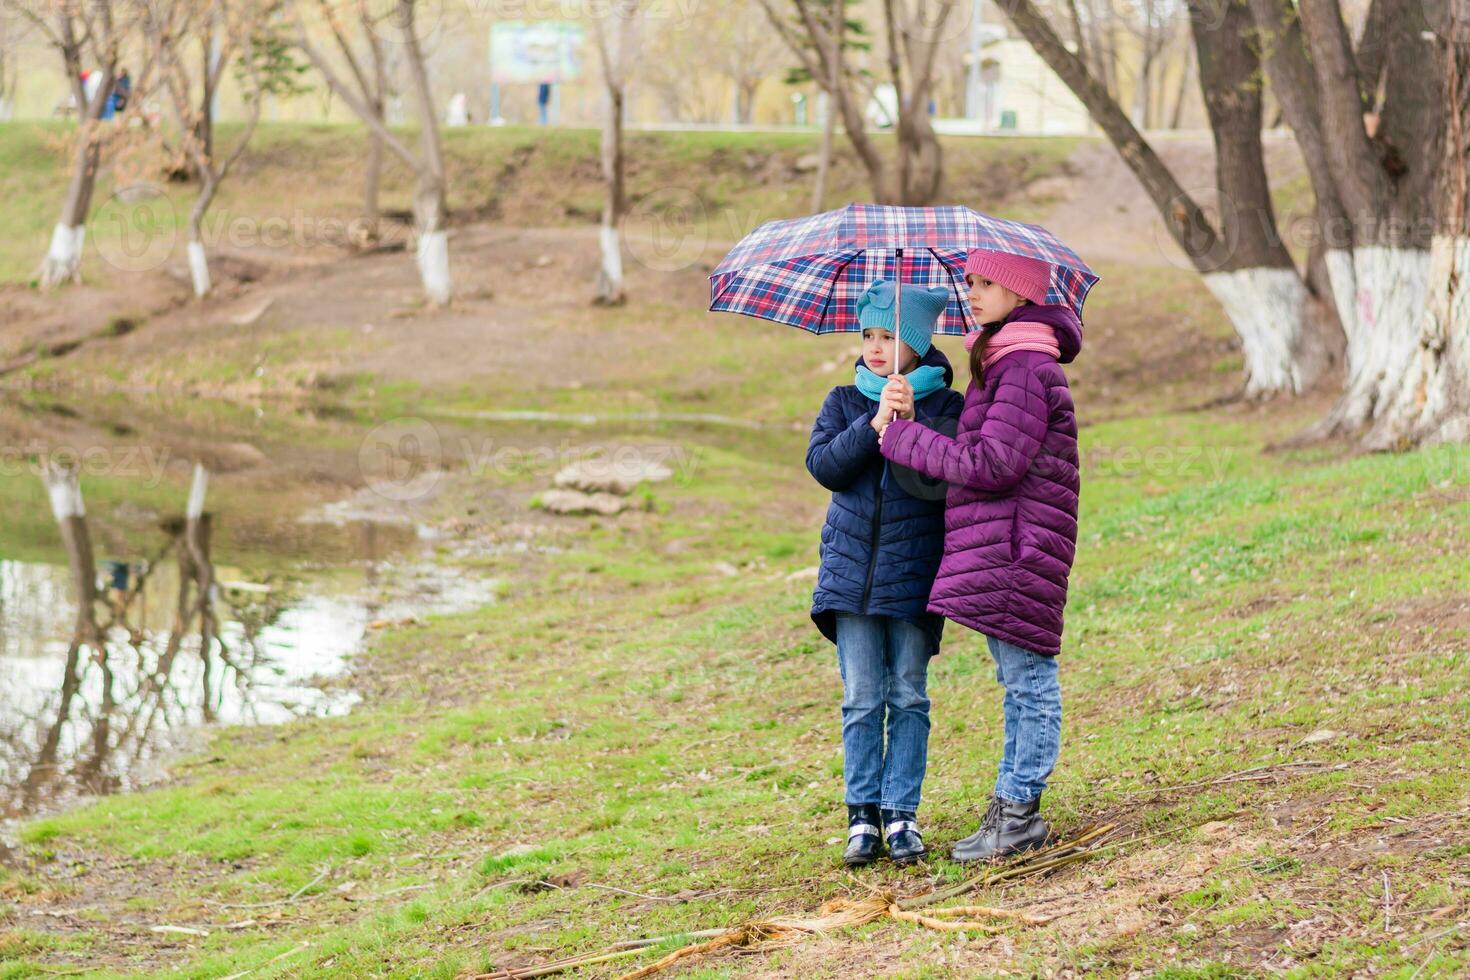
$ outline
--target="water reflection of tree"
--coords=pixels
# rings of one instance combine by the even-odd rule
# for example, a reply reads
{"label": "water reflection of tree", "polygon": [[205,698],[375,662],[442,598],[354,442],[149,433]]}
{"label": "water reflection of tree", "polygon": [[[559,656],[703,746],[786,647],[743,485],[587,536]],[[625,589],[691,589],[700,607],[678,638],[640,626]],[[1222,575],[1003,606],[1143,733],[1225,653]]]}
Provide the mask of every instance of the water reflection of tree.
{"label": "water reflection of tree", "polygon": [[[49,799],[73,790],[96,793],[115,792],[155,754],[158,734],[191,722],[191,707],[198,705],[203,722],[217,720],[228,684],[235,688],[243,705],[251,706],[251,683],[260,670],[276,670],[261,638],[284,610],[288,599],[279,589],[245,590],[233,604],[223,599],[211,552],[213,515],[203,510],[209,473],[197,466],[185,515],[162,524],[165,540],[149,558],[113,568],[122,588],[98,589],[96,560],[76,472],[49,466],[42,472],[66,555],[76,608],[54,715],[43,709],[24,722],[35,732],[34,738],[6,737],[7,771],[26,774],[19,782],[5,780],[14,789],[0,813],[15,815],[36,810]],[[171,625],[162,637],[147,628],[143,612],[150,580],[171,556],[178,573]],[[240,628],[240,649],[232,649],[221,633],[222,605]],[[199,674],[191,680],[180,667],[195,656]]]}

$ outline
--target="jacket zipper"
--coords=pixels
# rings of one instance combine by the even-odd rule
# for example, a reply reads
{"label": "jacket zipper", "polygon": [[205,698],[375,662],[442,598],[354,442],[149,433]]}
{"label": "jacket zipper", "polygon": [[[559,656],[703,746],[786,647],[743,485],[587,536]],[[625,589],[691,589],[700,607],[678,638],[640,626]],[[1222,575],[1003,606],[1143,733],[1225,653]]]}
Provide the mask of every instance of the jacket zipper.
{"label": "jacket zipper", "polygon": [[883,500],[885,493],[880,479],[872,525],[869,560],[862,603],[863,613],[867,614],[876,567],[877,554],[879,543]]}
{"label": "jacket zipper", "polygon": [[[883,501],[885,493],[883,480],[880,476],[880,480],[873,519],[870,546],[870,554],[862,602],[863,613],[867,614],[876,567],[877,554],[880,536]],[[919,415],[916,404],[914,421],[922,423],[925,417]],[[885,458],[884,469],[888,470],[890,465]]]}

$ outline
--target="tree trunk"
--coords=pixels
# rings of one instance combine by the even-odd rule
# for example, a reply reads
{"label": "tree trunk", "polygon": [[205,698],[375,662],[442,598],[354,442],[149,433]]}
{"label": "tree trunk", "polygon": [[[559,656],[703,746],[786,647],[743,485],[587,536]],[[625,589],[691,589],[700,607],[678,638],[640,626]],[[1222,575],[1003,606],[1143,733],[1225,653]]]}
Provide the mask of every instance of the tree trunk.
{"label": "tree trunk", "polygon": [[759,83],[759,79],[741,82],[737,87],[737,124],[748,125],[752,123],[754,103]]}
{"label": "tree trunk", "polygon": [[421,150],[418,156],[391,131],[372,107],[366,93],[356,93],[342,81],[330,62],[313,43],[304,23],[297,19],[297,45],[325,79],[329,91],[340,96],[378,141],[414,171],[416,184],[413,206],[416,247],[415,256],[426,298],[433,305],[444,305],[453,296],[445,227],[447,186],[435,114],[422,54],[412,27],[414,0],[400,0],[394,14],[399,19],[400,33],[420,118]]}
{"label": "tree trunk", "polygon": [[416,244],[416,260],[425,294],[431,305],[440,306],[447,304],[453,295],[450,270],[442,186],[429,175],[421,173],[417,182],[413,203]]}
{"label": "tree trunk", "polygon": [[828,95],[819,154],[818,166],[812,193],[811,211],[815,213],[823,211],[828,187],[836,119],[836,110],[833,99]]}
{"label": "tree trunk", "polygon": [[[826,87],[833,111],[840,113],[847,138],[868,176],[874,200],[879,203],[899,203],[903,188],[892,179],[889,167],[868,134],[862,109],[849,81],[841,46],[831,48],[831,29],[818,22],[818,14],[807,0],[795,0],[794,5],[800,21],[800,31],[789,25],[775,9],[774,0],[759,0],[769,22],[785,42],[791,52],[820,84]],[[836,51],[836,64],[831,63]],[[840,80],[834,86],[833,78]]]}
{"label": "tree trunk", "polygon": [[1184,63],[1181,67],[1179,85],[1168,127],[1173,130],[1177,130],[1181,128],[1182,113],[1187,97],[1194,66],[1194,47],[1186,44],[1184,52]]}
{"label": "tree trunk", "polygon": [[1261,99],[1256,74],[1260,67],[1254,50],[1238,42],[1251,23],[1243,0],[1230,0],[1223,25],[1215,30],[1202,15],[1193,17],[1200,83],[1206,97],[1216,149],[1220,223],[1218,231],[1197,202],[1180,185],[1108,91],[1067,48],[1030,0],[1012,0],[1007,9],[1014,26],[1087,108],[1152,199],[1171,234],[1222,306],[1241,340],[1245,363],[1245,393],[1253,397],[1300,390],[1307,383],[1295,358],[1304,338],[1301,326],[1307,291],[1277,232],[1265,173],[1260,139]]}
{"label": "tree trunk", "polygon": [[[928,37],[920,35],[923,25],[908,20],[908,7],[897,0],[886,0],[884,7],[888,34],[890,71],[898,103],[898,118],[895,126],[898,158],[896,179],[899,203],[911,206],[927,206],[938,197],[942,182],[942,152],[929,118],[928,105],[932,90],[934,61],[950,6],[941,4]],[[906,60],[908,71],[906,82],[902,70]],[[903,48],[898,47],[900,33],[903,39]]]}
{"label": "tree trunk", "polygon": [[928,96],[925,92],[922,108],[910,108],[907,123],[903,126],[899,151],[905,161],[902,203],[911,206],[928,206],[939,197],[943,178],[942,150],[928,116],[927,107]]}
{"label": "tree trunk", "polygon": [[416,256],[425,294],[431,305],[439,306],[449,303],[452,292],[446,227],[446,185],[442,146],[425,63],[413,29],[414,0],[399,0],[398,11],[411,83],[419,117],[422,157],[413,205],[417,241]]}
{"label": "tree trunk", "polygon": [[619,0],[608,9],[608,15],[614,22],[610,33],[605,19],[596,22],[596,37],[604,87],[604,115],[600,145],[601,167],[606,189],[600,232],[600,264],[595,286],[594,303],[617,306],[625,301],[620,233],[625,203],[624,149],[623,132],[629,68],[634,54],[638,7],[637,0]]}
{"label": "tree trunk", "polygon": [[1171,235],[1200,271],[1214,271],[1222,267],[1224,254],[1218,235],[1196,201],[1185,191],[1106,89],[1066,47],[1031,0],[1012,0],[1006,7],[1011,23],[1084,105],[1158,208]]}
{"label": "tree trunk", "polygon": [[1298,357],[1307,289],[1279,235],[1264,164],[1261,137],[1262,106],[1259,57],[1253,48],[1237,40],[1252,30],[1251,16],[1244,0],[1226,0],[1218,26],[1208,22],[1203,11],[1192,7],[1191,27],[1194,34],[1200,81],[1214,140],[1221,229],[1227,246],[1218,270],[1204,271],[1204,282],[1225,309],[1240,338],[1245,362],[1245,393],[1248,398],[1300,392],[1316,378],[1303,377]]}
{"label": "tree trunk", "polygon": [[[1425,91],[1425,78],[1438,78],[1446,60],[1440,54],[1441,41],[1425,42],[1408,9],[1386,29],[1384,104],[1377,133],[1370,137],[1362,118],[1362,88],[1337,0],[1302,0],[1300,12],[1325,133],[1322,154],[1348,223],[1346,237],[1329,236],[1325,259],[1346,341],[1344,391],[1324,420],[1303,434],[1303,438],[1359,433],[1381,418],[1395,418],[1392,408],[1415,369],[1415,359],[1424,337],[1442,334],[1444,326],[1424,322],[1429,300],[1432,230],[1436,226],[1434,176],[1442,166],[1444,112],[1438,95]],[[1437,275],[1452,274],[1457,262],[1456,232],[1438,246]],[[1387,421],[1375,438],[1384,445],[1395,437],[1396,424]],[[1436,284],[1451,291],[1440,304],[1447,314],[1455,309],[1454,287]]]}
{"label": "tree trunk", "polygon": [[48,462],[43,468],[42,477],[47,489],[53,514],[63,539],[77,604],[77,614],[73,634],[74,642],[95,647],[100,639],[96,618],[95,604],[97,599],[95,558],[86,521],[85,509],[77,471],[56,466]]}
{"label": "tree trunk", "polygon": [[217,192],[218,182],[207,158],[196,158],[196,169],[202,182],[201,187],[189,215],[186,251],[192,286],[196,297],[202,298],[210,293],[212,287],[202,230],[204,218]]}
{"label": "tree trunk", "polygon": [[187,551],[189,567],[197,588],[200,623],[200,650],[202,673],[202,710],[205,721],[215,721],[218,704],[213,691],[211,654],[218,628],[213,602],[214,572],[210,550],[211,546],[212,516],[204,510],[210,472],[201,464],[195,463],[189,498],[186,506],[185,525],[179,551]]}
{"label": "tree trunk", "polygon": [[845,34],[846,12],[845,0],[833,0],[829,50],[827,60],[829,72],[827,81],[824,87],[828,94],[823,124],[823,132],[811,210],[815,213],[823,210],[828,186],[837,113],[836,97],[833,93],[841,86],[842,45]]}
{"label": "tree trunk", "polygon": [[625,302],[620,233],[624,196],[623,125],[624,91],[620,86],[608,85],[606,93],[606,103],[601,138],[601,163],[606,190],[600,233],[601,260],[597,278],[594,302],[605,305],[618,305]]}
{"label": "tree trunk", "polygon": [[364,200],[364,211],[362,231],[358,241],[354,243],[360,247],[369,247],[379,242],[381,218],[380,191],[383,156],[383,144],[370,129],[367,135],[368,140],[367,157],[365,165]]}
{"label": "tree trunk", "polygon": [[80,282],[80,267],[87,219],[101,157],[100,112],[113,83],[113,68],[109,66],[103,70],[103,79],[92,102],[79,100],[79,126],[69,182],[58,221],[53,230],[50,246],[39,273],[40,286],[50,288],[67,283]]}
{"label": "tree trunk", "polygon": [[[1396,449],[1424,442],[1470,441],[1470,205],[1470,162],[1470,44],[1459,43],[1465,28],[1452,19],[1445,35],[1441,95],[1443,129],[1436,199],[1436,232],[1429,249],[1426,276],[1426,293],[1417,317],[1404,371],[1392,380],[1364,440],[1370,448]],[[1455,18],[1459,10],[1451,4],[1448,16]]]}

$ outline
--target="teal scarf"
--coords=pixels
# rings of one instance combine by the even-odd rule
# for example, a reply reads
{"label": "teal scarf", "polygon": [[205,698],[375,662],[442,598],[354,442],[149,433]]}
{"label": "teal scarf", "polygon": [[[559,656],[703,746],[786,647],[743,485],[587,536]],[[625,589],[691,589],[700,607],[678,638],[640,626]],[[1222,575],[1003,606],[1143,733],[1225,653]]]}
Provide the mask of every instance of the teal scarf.
{"label": "teal scarf", "polygon": [[[937,365],[926,365],[915,369],[906,375],[913,389],[913,395],[915,403],[935,391],[945,387],[944,369]],[[861,363],[856,368],[855,385],[866,397],[876,402],[881,400],[881,393],[889,378],[878,375]]]}

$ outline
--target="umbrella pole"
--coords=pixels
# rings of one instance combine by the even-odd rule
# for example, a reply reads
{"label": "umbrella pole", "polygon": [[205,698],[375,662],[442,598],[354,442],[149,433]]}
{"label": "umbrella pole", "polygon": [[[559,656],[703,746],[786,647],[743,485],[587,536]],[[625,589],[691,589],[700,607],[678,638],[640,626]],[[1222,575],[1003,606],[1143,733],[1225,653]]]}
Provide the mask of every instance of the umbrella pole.
{"label": "umbrella pole", "polygon": [[902,270],[903,248],[896,248],[895,291],[895,327],[894,331],[895,347],[894,373],[900,373],[901,353],[901,339],[899,335],[899,328],[901,324],[901,302]]}
{"label": "umbrella pole", "polygon": [[[901,357],[903,342],[900,337],[899,328],[901,324],[901,304],[902,270],[903,248],[899,246],[896,250],[895,283],[895,295],[894,302],[895,316],[893,333],[895,342],[894,359],[892,371],[895,374],[900,373]],[[880,482],[880,492],[886,488],[889,471],[889,463],[885,457],[883,472]]]}

